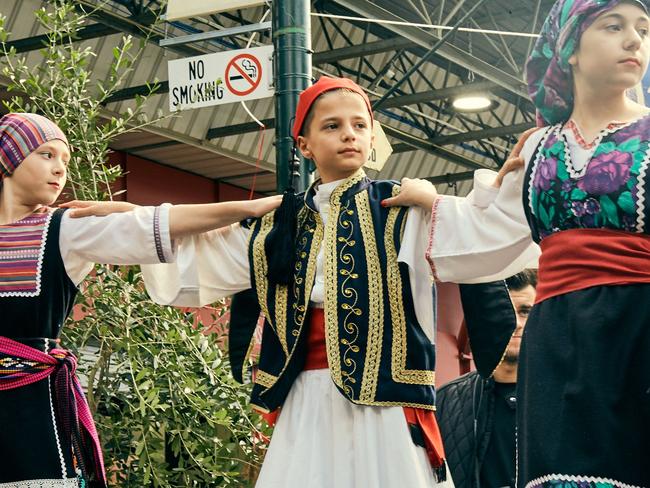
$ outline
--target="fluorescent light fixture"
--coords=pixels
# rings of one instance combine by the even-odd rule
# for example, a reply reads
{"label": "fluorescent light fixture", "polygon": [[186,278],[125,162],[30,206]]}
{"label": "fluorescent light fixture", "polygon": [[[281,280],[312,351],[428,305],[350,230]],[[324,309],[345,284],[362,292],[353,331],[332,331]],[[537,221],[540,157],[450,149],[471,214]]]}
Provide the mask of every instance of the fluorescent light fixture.
{"label": "fluorescent light fixture", "polygon": [[474,95],[461,96],[453,100],[452,105],[455,110],[462,112],[475,112],[489,109],[493,103],[491,99],[484,95],[478,95],[474,94]]}

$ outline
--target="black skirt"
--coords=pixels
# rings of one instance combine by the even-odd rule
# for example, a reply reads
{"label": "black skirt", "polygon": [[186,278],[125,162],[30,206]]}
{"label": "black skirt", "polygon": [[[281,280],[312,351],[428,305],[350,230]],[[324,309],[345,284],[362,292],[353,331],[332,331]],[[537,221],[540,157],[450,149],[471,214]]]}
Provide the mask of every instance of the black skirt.
{"label": "black skirt", "polygon": [[547,299],[533,308],[525,329],[520,358],[518,382],[518,487],[575,487],[579,488],[604,487],[650,487],[650,284],[622,286],[598,286]]}

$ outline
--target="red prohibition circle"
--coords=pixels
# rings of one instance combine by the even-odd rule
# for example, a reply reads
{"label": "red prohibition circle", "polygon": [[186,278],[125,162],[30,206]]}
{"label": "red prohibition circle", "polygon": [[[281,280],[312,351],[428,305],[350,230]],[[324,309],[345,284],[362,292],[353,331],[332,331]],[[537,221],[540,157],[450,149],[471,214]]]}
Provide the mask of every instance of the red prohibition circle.
{"label": "red prohibition circle", "polygon": [[[237,96],[244,96],[249,94],[255,90],[260,84],[262,76],[262,68],[258,59],[254,56],[250,54],[245,53],[236,56],[230,61],[226,67],[225,74],[225,83],[230,92]],[[251,84],[250,88],[243,90],[239,90],[233,87],[230,82],[230,71],[234,69],[243,76],[246,81]],[[253,80],[237,63],[237,61],[243,59],[249,59],[255,64],[258,70],[258,75],[256,80]]]}

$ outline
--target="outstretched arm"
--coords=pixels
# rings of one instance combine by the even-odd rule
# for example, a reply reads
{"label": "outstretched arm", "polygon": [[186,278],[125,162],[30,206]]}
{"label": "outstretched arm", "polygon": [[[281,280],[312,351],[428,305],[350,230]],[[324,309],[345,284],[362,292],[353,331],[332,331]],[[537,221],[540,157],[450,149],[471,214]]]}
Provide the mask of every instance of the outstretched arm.
{"label": "outstretched arm", "polygon": [[[259,217],[277,208],[282,200],[282,196],[273,196],[254,200],[226,202],[204,204],[174,205],[169,210],[169,232],[172,240],[182,237],[198,234],[235,223],[249,217]],[[71,208],[70,217],[76,218],[92,216],[105,216],[113,213],[128,212],[138,207],[127,202],[113,202],[79,201],[74,200],[61,205],[61,207]]]}

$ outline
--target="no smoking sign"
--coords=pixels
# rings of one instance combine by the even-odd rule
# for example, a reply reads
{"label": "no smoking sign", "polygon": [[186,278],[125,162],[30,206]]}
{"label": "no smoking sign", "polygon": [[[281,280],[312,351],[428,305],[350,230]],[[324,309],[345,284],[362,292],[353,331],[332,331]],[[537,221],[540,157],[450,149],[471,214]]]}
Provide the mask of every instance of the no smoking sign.
{"label": "no smoking sign", "polygon": [[273,46],[264,46],[259,48],[246,49],[173,60],[168,62],[170,93],[170,111],[174,111],[269,97],[273,96],[274,92],[272,85],[272,62]]}
{"label": "no smoking sign", "polygon": [[255,56],[245,53],[236,56],[229,62],[226,68],[225,78],[226,86],[231,93],[237,96],[245,96],[255,91],[258,87],[262,78],[262,66],[259,60]]}

